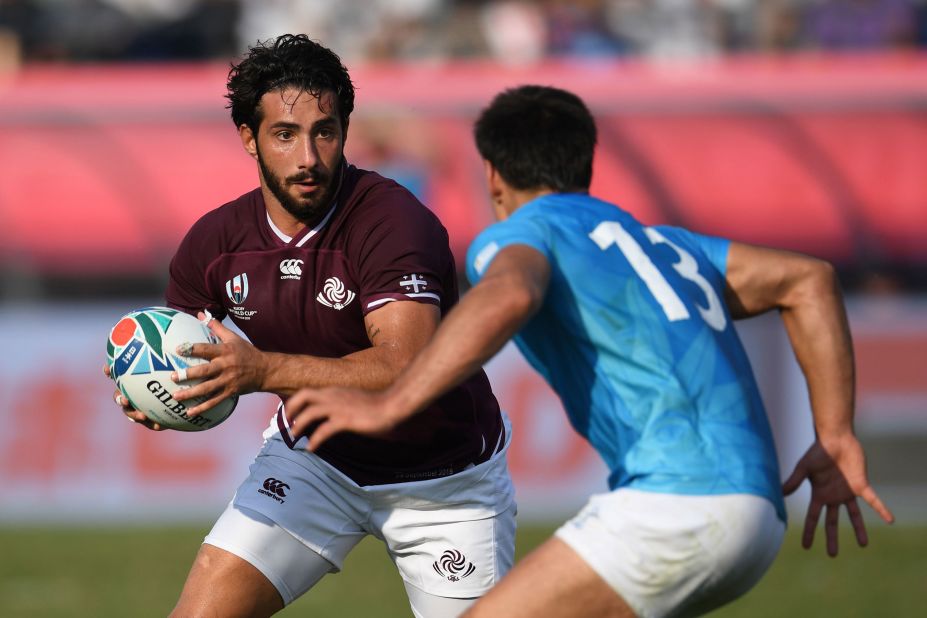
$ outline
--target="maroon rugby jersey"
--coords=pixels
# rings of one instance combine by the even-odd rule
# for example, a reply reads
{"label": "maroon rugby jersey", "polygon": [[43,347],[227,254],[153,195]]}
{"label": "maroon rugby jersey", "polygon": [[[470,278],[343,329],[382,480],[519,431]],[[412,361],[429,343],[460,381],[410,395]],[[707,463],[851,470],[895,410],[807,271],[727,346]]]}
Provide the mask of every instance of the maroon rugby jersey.
{"label": "maroon rugby jersey", "polygon": [[[188,232],[171,262],[166,304],[192,314],[207,308],[218,320],[228,316],[260,350],[336,358],[370,347],[363,316],[391,301],[412,301],[439,305],[442,316],[458,301],[457,274],[446,231],[436,217],[402,186],[377,174],[347,165],[334,210],[316,228],[303,230],[289,241],[268,219],[260,188],[204,215]],[[317,453],[360,485],[380,484],[442,476],[488,458],[502,431],[501,414],[485,373],[480,372],[382,439],[342,433],[329,440]]]}

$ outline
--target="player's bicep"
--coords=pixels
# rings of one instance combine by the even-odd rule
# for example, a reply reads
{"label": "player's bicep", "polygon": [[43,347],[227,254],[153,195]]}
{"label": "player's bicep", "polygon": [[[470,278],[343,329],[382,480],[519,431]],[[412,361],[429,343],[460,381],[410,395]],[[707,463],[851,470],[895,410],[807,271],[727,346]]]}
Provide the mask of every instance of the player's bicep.
{"label": "player's bicep", "polygon": [[550,265],[545,255],[535,247],[525,244],[511,244],[500,250],[493,258],[483,277],[483,280],[494,278],[508,278],[522,287],[530,288],[536,292],[543,293],[546,289],[550,274]]}
{"label": "player's bicep", "polygon": [[757,315],[773,309],[790,306],[798,284],[812,270],[823,262],[814,258],[791,252],[741,243],[732,242],[729,248],[727,260],[725,297],[731,314],[735,319]]}
{"label": "player's bicep", "polygon": [[404,367],[430,340],[438,326],[440,319],[440,309],[436,305],[411,301],[396,301],[387,303],[366,315],[364,319],[368,337],[372,345],[393,361]]}

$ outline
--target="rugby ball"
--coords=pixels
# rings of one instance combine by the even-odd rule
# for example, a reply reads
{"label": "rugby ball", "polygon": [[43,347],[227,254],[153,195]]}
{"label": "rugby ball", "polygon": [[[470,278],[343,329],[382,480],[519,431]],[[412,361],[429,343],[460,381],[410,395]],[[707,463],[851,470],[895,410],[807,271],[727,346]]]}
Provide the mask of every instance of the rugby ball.
{"label": "rugby ball", "polygon": [[189,417],[186,409],[204,401],[206,397],[177,402],[172,396],[178,389],[196,385],[200,380],[186,380],[180,385],[169,379],[172,372],[208,362],[204,359],[179,356],[176,348],[183,343],[219,343],[218,339],[194,316],[167,307],[149,307],[130,312],[121,318],[110,331],[107,344],[107,359],[111,374],[118,388],[134,408],[142,412],[152,421],[164,427],[182,431],[202,431],[220,424],[231,414],[237,404],[238,396],[228,398],[198,416]]}

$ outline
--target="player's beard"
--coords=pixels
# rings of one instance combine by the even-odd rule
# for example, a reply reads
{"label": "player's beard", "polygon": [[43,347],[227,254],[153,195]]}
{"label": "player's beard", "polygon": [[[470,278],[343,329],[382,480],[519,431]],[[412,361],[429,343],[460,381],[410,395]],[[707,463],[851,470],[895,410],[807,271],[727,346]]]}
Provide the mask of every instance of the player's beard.
{"label": "player's beard", "polygon": [[[325,170],[317,168],[311,171],[280,179],[266,164],[258,149],[257,157],[262,176],[267,186],[286,211],[308,226],[312,226],[321,221],[330,208],[340,186],[341,170],[344,161],[343,156],[334,168],[334,174],[330,174]],[[311,196],[298,199],[288,192],[288,186],[311,178],[320,186]]]}

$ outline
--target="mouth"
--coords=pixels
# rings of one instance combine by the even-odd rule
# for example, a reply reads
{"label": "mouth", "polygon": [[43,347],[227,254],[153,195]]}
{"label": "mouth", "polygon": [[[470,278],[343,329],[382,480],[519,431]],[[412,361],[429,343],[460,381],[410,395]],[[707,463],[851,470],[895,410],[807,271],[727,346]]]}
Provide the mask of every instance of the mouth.
{"label": "mouth", "polygon": [[298,181],[290,183],[297,188],[300,193],[311,193],[317,190],[323,184],[318,180],[313,180],[308,179],[304,180]]}

